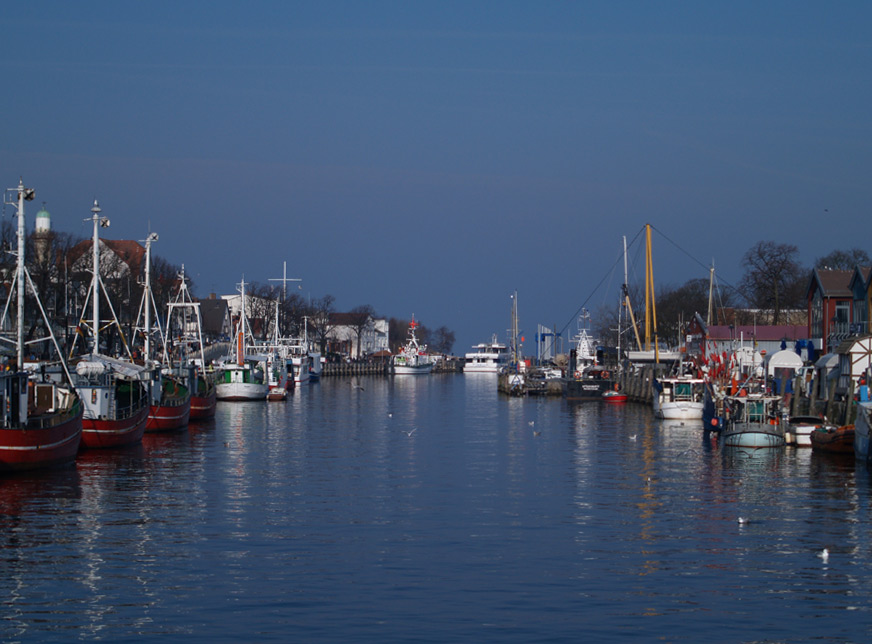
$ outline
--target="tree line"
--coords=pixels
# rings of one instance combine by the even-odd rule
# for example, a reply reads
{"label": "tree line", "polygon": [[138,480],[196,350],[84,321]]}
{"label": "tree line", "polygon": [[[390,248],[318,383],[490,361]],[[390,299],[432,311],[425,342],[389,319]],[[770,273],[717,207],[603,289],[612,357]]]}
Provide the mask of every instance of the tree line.
{"label": "tree line", "polygon": [[[50,320],[62,343],[69,347],[77,334],[85,335],[86,324],[79,325],[80,319],[90,322],[90,313],[84,309],[92,279],[91,240],[62,231],[52,231],[38,235],[31,231],[26,241],[27,268]],[[271,284],[253,283],[247,287],[248,318],[261,321],[262,333],[273,332],[277,319],[279,334],[284,337],[302,337],[304,333],[326,352],[329,337],[335,326],[335,298],[330,294],[313,299]],[[108,351],[122,351],[121,331],[129,343],[137,344],[135,329],[140,316],[144,284],[144,266],[125,266],[123,260],[114,253],[102,252],[100,259],[100,272],[109,302],[119,321],[120,330],[113,325],[105,326],[100,335]],[[150,281],[155,304],[164,325],[168,306],[178,293],[181,267],[151,253]],[[17,228],[8,220],[0,223],[0,273],[4,306],[13,285],[17,259],[12,251],[17,247]],[[454,342],[454,333],[445,327],[432,330],[422,325],[417,330],[419,339],[433,350],[449,353]],[[372,326],[372,320],[379,317],[371,305],[360,305],[344,316],[360,339]],[[29,287],[26,291],[26,341],[43,335],[42,320]],[[405,342],[408,321],[389,318],[389,345],[393,353]],[[51,350],[48,346],[34,345],[37,357],[47,357]],[[109,318],[108,306],[101,305],[101,318]],[[186,276],[189,292],[194,293],[194,282]],[[8,317],[4,328],[12,328]]]}

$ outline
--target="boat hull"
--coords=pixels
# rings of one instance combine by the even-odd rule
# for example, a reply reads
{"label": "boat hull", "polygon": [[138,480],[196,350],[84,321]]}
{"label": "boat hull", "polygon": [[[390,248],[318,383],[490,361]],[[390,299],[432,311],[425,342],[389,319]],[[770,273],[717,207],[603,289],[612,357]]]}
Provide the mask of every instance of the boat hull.
{"label": "boat hull", "polygon": [[0,472],[22,471],[62,466],[73,462],[81,444],[83,410],[80,404],[78,411],[68,419],[53,426],[44,428],[35,427],[31,422],[27,428],[18,428],[0,429]]}
{"label": "boat hull", "polygon": [[814,429],[824,424],[821,419],[813,416],[793,417],[789,418],[787,443],[800,447],[811,447],[811,434]]}
{"label": "boat hull", "polygon": [[265,400],[269,390],[269,386],[265,384],[253,383],[232,382],[217,384],[216,389],[217,399],[225,401],[242,401]]}
{"label": "boat hull", "polygon": [[411,365],[394,365],[394,375],[426,375],[431,373],[433,366],[432,362],[427,364]]}
{"label": "boat hull", "polygon": [[287,388],[281,387],[275,386],[277,387],[271,387],[267,395],[267,401],[279,402],[287,400]]}
{"label": "boat hull", "polygon": [[855,429],[855,425],[836,427],[827,427],[817,428],[811,432],[811,445],[814,450],[823,452],[841,454],[849,454],[854,453]]}
{"label": "boat hull", "polygon": [[614,404],[618,404],[627,402],[627,395],[619,392],[611,391],[612,392],[607,392],[602,395],[602,399],[605,403]]}
{"label": "boat hull", "polygon": [[614,389],[614,382],[609,380],[591,379],[579,379],[567,378],[562,380],[563,396],[564,398],[571,401],[598,401],[603,399],[603,394]]}
{"label": "boat hull", "polygon": [[196,395],[191,397],[190,416],[190,420],[203,420],[212,418],[215,415],[217,406],[217,396],[215,388],[212,387],[210,393],[203,395]]}
{"label": "boat hull", "polygon": [[773,425],[762,423],[742,423],[728,426],[723,433],[723,444],[728,447],[765,448],[781,447],[785,445],[785,433],[779,425]]}
{"label": "boat hull", "polygon": [[110,448],[136,444],[140,442],[144,433],[149,412],[149,406],[142,406],[137,412],[124,419],[83,419],[82,446],[88,448]]}
{"label": "boat hull", "polygon": [[671,402],[655,403],[655,417],[668,420],[699,420],[703,419],[703,415],[704,403],[701,401],[697,402],[693,401],[683,401],[679,402]]}
{"label": "boat hull", "polygon": [[191,399],[188,396],[185,401],[180,404],[163,404],[151,406],[145,428],[145,432],[159,432],[179,430],[187,426],[190,418]]}

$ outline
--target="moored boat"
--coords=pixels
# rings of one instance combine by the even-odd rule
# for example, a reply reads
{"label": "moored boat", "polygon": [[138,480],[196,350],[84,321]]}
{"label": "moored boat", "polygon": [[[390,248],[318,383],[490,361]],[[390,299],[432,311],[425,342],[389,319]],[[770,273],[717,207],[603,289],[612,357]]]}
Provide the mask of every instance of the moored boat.
{"label": "moored boat", "polygon": [[465,361],[463,367],[463,373],[498,373],[500,368],[508,364],[511,359],[511,354],[506,344],[498,342],[496,334],[494,334],[490,343],[482,343],[472,346],[473,351],[465,353]]}
{"label": "moored boat", "polygon": [[837,427],[832,425],[826,425],[813,429],[810,437],[812,450],[838,454],[854,454],[855,425],[846,425]]}
{"label": "moored boat", "polygon": [[791,416],[788,420],[787,433],[786,437],[787,443],[800,447],[811,447],[811,435],[814,429],[822,426],[826,424],[824,420],[816,416]]}
{"label": "moored boat", "polygon": [[602,398],[603,402],[614,404],[619,403],[625,403],[627,400],[627,395],[620,391],[613,389],[602,394]]}
{"label": "moored boat", "polygon": [[239,286],[241,297],[241,311],[235,334],[236,353],[235,362],[223,364],[221,376],[216,383],[216,395],[218,400],[231,401],[238,401],[265,400],[269,391],[269,385],[266,379],[264,368],[265,356],[250,356],[246,354],[247,344],[247,337],[250,333],[246,316],[245,303],[245,283],[243,279]]}
{"label": "moored boat", "polygon": [[401,347],[397,354],[393,356],[393,373],[396,375],[424,375],[428,374],[432,371],[433,365],[432,358],[427,354],[426,345],[421,345],[418,340],[416,335],[415,330],[419,323],[415,321],[413,316],[409,326],[409,336],[405,345]]}
{"label": "moored boat", "polygon": [[[16,207],[18,219],[17,234],[18,248],[15,281],[9,295],[17,294],[17,312],[15,340],[11,341],[16,347],[16,369],[0,372],[0,472],[46,468],[71,463],[75,458],[81,442],[83,409],[82,403],[71,383],[71,377],[61,357],[61,365],[68,384],[63,385],[43,380],[39,383],[24,369],[25,277],[29,280],[25,260],[25,241],[26,235],[24,201],[33,200],[34,190],[25,188],[21,180],[18,187],[8,190],[15,195],[14,201],[3,200]],[[51,325],[40,303],[39,308],[55,350],[61,355],[58,344],[51,331]]]}
{"label": "moored boat", "polygon": [[725,423],[722,434],[723,445],[733,447],[764,448],[780,447],[785,445],[785,423],[778,409],[780,398],[759,393],[750,393],[745,395],[725,396]]}
{"label": "moored boat", "polygon": [[867,463],[870,459],[870,435],[872,435],[872,403],[866,402],[859,402],[857,405],[857,412],[855,421],[854,449],[856,458]]}
{"label": "moored boat", "polygon": [[670,420],[697,420],[703,418],[705,383],[704,379],[687,376],[656,378],[653,383],[653,408],[655,417]]}

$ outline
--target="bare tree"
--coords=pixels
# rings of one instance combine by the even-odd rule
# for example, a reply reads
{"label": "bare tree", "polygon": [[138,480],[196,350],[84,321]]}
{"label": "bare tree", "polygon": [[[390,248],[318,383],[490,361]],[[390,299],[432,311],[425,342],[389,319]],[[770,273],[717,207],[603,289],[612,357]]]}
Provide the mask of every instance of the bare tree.
{"label": "bare tree", "polygon": [[780,244],[770,241],[760,241],[746,252],[743,257],[743,265],[746,271],[741,282],[745,296],[752,306],[772,311],[773,325],[780,324],[781,313],[784,309],[802,306],[802,285],[807,279],[806,272],[797,260],[798,250],[796,246],[789,244]]}
{"label": "bare tree", "polygon": [[373,329],[373,320],[375,316],[375,311],[371,305],[362,305],[354,308],[348,314],[348,323],[355,333],[357,338],[357,357],[362,358],[362,340],[364,333]]}
{"label": "bare tree", "polygon": [[872,262],[866,251],[859,248],[854,248],[846,251],[838,249],[833,251],[827,255],[819,258],[815,261],[815,268],[819,269],[823,268],[837,270],[852,270],[857,266],[869,266]]}
{"label": "bare tree", "polygon": [[329,294],[311,302],[311,304],[308,308],[310,331],[319,344],[322,355],[326,354],[326,349],[329,336],[335,325],[332,321],[331,314],[334,313],[334,304],[335,298]]}

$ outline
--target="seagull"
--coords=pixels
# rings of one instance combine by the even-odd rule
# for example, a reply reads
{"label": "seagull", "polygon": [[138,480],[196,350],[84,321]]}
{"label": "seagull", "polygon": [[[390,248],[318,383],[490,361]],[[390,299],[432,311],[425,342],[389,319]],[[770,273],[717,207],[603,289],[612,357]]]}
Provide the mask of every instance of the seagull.
{"label": "seagull", "polygon": [[357,384],[352,383],[352,386],[354,389],[365,390],[364,387],[361,386]]}
{"label": "seagull", "polygon": [[824,548],[818,555],[824,563],[827,563],[828,561],[829,556],[829,552],[828,548]]}
{"label": "seagull", "polygon": [[535,421],[529,421],[528,425],[532,427],[533,426],[535,425]]}
{"label": "seagull", "polygon": [[749,521],[749,520],[745,518],[740,516],[737,520],[738,524],[743,525],[743,524],[747,524]]}
{"label": "seagull", "polygon": [[630,440],[635,441],[637,437],[637,434],[634,434],[629,437]]}
{"label": "seagull", "polygon": [[410,437],[415,432],[417,428],[413,428],[411,431],[407,432],[407,435]]}
{"label": "seagull", "polygon": [[541,431],[534,431],[533,434],[535,436],[539,436],[541,435]]}
{"label": "seagull", "polygon": [[388,417],[391,418],[392,418],[392,413],[388,413]]}

